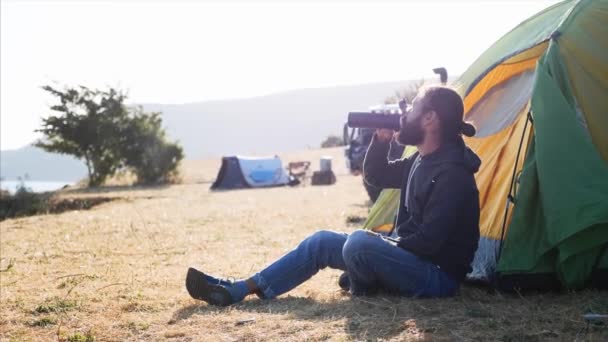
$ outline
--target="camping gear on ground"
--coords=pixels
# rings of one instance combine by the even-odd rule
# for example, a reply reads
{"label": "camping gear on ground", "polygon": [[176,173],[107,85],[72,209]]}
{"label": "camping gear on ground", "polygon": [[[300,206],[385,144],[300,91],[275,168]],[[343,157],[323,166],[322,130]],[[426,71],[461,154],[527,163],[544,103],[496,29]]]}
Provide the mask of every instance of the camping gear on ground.
{"label": "camping gear on ground", "polygon": [[[479,57],[452,86],[464,97],[465,119],[477,125],[477,135],[464,140],[482,159],[481,169],[476,175],[481,209],[480,224],[481,236],[469,279],[487,282],[504,289],[536,289],[601,287],[608,289],[608,137],[608,0],[561,1],[523,22],[500,39]],[[399,190],[384,190],[368,216],[365,227],[377,231],[389,231],[398,205]],[[411,155],[415,149],[408,146],[403,155]]]}
{"label": "camping gear on ground", "polygon": [[250,188],[276,186],[281,186],[286,185],[289,181],[289,177],[283,168],[280,158],[277,156],[264,158],[260,158],[237,156],[222,157],[222,163],[216,179],[211,188],[212,190],[229,189]]}
{"label": "camping gear on ground", "polygon": [[312,185],[331,185],[336,182],[336,178],[331,168],[331,164],[332,158],[325,156],[320,158],[320,171],[314,171],[311,182]]}
{"label": "camping gear on ground", "polygon": [[322,156],[320,160],[320,171],[324,172],[328,172],[332,171],[332,158],[328,156]]}
{"label": "camping gear on ground", "polygon": [[331,171],[327,172],[319,171],[315,171],[313,174],[311,181],[311,185],[331,185],[335,184],[336,180],[335,174]]}
{"label": "camping gear on ground", "polygon": [[289,185],[297,185],[305,182],[311,164],[310,161],[297,161],[295,162],[289,162],[287,168],[289,176],[290,182],[289,180]]}

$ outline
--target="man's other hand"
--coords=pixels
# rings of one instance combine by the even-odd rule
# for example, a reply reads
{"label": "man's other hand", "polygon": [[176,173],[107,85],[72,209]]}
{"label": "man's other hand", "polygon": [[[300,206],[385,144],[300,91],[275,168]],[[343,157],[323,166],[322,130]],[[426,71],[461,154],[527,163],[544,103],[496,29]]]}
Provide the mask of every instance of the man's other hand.
{"label": "man's other hand", "polygon": [[388,129],[377,129],[376,132],[377,140],[384,143],[389,143],[392,139],[395,133],[395,131]]}

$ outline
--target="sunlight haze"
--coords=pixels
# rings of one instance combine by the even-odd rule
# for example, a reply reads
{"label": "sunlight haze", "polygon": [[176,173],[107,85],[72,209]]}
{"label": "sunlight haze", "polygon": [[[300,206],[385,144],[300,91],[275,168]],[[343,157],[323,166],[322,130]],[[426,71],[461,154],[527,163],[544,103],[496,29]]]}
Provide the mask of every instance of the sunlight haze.
{"label": "sunlight haze", "polygon": [[36,140],[34,129],[39,127],[41,117],[49,113],[49,102],[40,86],[51,83],[97,87],[113,86],[128,90],[130,103],[181,103],[256,96],[293,89],[413,79],[429,74],[431,68],[444,65],[452,75],[461,73],[496,40],[519,23],[556,1],[473,2],[441,1],[416,2],[412,1],[367,2],[363,1],[262,2],[126,1],[105,2],[1,1],[1,150],[18,148]]}

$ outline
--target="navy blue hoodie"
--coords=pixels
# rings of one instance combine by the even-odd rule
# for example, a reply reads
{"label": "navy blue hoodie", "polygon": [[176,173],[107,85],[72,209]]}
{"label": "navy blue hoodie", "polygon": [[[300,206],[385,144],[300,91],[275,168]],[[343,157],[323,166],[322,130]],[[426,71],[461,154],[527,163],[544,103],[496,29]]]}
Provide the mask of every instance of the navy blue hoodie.
{"label": "navy blue hoodie", "polygon": [[[366,154],[363,168],[365,181],[374,186],[384,188],[401,188],[400,203],[395,227],[398,237],[398,246],[432,262],[457,281],[462,281],[471,270],[470,266],[479,241],[479,195],[474,175],[478,170],[481,162],[475,153],[466,146],[461,138],[452,143],[442,145],[438,150],[424,157],[416,153],[409,158],[389,162],[387,158],[390,144],[378,141],[375,135]],[[406,202],[406,191],[410,169],[419,156],[418,166],[410,180],[408,204]]]}

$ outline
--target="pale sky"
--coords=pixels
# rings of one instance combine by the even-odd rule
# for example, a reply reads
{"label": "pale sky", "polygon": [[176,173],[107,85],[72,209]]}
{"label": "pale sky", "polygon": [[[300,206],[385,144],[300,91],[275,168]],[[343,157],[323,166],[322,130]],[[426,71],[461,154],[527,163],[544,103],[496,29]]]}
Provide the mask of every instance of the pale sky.
{"label": "pale sky", "polygon": [[445,66],[451,74],[460,74],[491,44],[522,21],[557,1],[532,0],[506,1],[282,1],[213,2],[209,1],[9,1],[1,0],[0,103],[1,150],[19,148],[35,140],[34,129],[39,127],[41,117],[49,113],[50,100],[39,87],[51,83],[96,87],[113,86],[128,90],[131,103],[179,103],[256,96],[292,89],[412,79],[429,74],[432,67]]}

